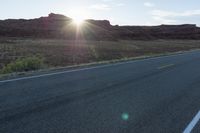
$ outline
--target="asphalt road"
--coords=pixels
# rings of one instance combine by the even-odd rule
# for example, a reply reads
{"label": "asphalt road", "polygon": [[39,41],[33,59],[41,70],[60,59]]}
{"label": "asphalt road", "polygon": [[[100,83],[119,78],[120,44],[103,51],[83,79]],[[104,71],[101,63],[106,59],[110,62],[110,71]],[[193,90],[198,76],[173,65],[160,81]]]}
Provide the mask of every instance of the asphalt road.
{"label": "asphalt road", "polygon": [[200,51],[194,51],[181,54],[120,63],[65,71],[30,77],[0,81],[0,133],[144,133],[180,133],[185,131],[185,133],[194,132],[200,132],[199,112],[200,108]]}

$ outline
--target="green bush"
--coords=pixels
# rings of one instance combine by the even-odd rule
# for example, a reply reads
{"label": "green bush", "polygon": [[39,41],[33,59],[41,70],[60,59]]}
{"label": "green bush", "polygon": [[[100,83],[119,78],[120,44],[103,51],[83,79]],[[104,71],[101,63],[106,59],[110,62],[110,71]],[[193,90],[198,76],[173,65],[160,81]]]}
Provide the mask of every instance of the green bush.
{"label": "green bush", "polygon": [[44,63],[42,58],[36,57],[28,57],[24,58],[18,59],[14,62],[10,62],[12,63],[6,65],[1,71],[2,74],[17,72],[23,72],[36,70],[40,69],[44,67]]}

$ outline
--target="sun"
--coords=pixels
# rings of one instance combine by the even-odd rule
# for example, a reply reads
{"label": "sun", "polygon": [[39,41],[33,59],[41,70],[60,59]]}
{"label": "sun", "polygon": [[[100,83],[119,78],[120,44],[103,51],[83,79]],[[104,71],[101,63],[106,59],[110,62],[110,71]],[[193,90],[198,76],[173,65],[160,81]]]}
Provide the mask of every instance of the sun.
{"label": "sun", "polygon": [[67,13],[72,19],[73,24],[77,25],[78,26],[82,26],[87,18],[88,18],[88,12],[84,9],[80,7],[76,7],[78,8],[74,8],[68,11]]}
{"label": "sun", "polygon": [[78,26],[80,26],[84,23],[85,19],[81,17],[73,17],[72,19],[74,24]]}

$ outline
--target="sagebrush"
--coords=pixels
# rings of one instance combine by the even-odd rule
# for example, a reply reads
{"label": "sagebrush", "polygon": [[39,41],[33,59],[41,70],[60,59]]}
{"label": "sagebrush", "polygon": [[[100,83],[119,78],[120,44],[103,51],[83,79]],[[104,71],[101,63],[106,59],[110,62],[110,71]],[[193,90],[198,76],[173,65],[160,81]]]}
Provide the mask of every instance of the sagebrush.
{"label": "sagebrush", "polygon": [[17,60],[8,64],[4,67],[3,68],[1,71],[2,74],[17,72],[20,72],[31,71],[40,69],[44,67],[44,62],[42,58],[38,57],[28,57],[24,58],[18,59]]}

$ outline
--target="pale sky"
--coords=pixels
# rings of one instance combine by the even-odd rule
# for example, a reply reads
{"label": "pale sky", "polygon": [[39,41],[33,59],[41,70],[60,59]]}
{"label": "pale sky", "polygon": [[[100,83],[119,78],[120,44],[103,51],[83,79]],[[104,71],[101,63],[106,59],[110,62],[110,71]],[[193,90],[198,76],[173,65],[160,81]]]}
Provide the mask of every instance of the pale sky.
{"label": "pale sky", "polygon": [[183,24],[187,23],[200,25],[200,0],[0,0],[1,4],[0,5],[0,19],[17,18],[37,18],[43,16],[47,16],[50,12],[62,14],[69,17],[81,17],[87,19],[105,19],[110,20],[111,24],[128,25],[148,25],[171,24]]}

